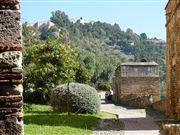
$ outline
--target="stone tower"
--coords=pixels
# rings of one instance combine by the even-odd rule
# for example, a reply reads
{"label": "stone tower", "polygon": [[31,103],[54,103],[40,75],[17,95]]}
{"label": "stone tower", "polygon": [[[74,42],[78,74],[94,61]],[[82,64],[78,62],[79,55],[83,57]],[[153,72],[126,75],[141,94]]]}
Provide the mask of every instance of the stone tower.
{"label": "stone tower", "polygon": [[20,11],[20,5],[19,0],[0,0],[0,135],[23,135],[23,112],[22,108],[23,104],[23,100],[22,93],[23,89],[22,84],[22,51],[21,34]]}
{"label": "stone tower", "polygon": [[167,32],[167,42],[166,57],[167,71],[166,69],[167,75],[166,75],[167,99],[167,110],[166,115],[170,118],[180,118],[180,0],[169,0],[169,1],[166,7],[166,16],[167,24],[166,22]]}
{"label": "stone tower", "polygon": [[155,102],[160,100],[160,81],[159,70],[159,66],[157,63],[153,62],[129,62],[127,63],[123,63],[116,69],[115,73],[115,77],[113,80],[113,85],[114,83],[113,90],[114,92],[113,99],[115,102],[119,102],[128,105],[136,107],[140,107],[144,108],[144,107],[148,106],[150,100],[153,100],[150,102]]}

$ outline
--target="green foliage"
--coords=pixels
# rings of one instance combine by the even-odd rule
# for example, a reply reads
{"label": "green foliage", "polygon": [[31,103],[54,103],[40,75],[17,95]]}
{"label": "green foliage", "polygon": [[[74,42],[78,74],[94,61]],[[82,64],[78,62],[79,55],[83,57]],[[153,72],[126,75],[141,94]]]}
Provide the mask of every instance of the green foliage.
{"label": "green foliage", "polygon": [[109,90],[111,89],[111,84],[107,83],[109,82],[105,82],[101,81],[103,82],[98,82],[97,84],[97,88],[101,90],[106,90],[104,91]]}
{"label": "green foliage", "polygon": [[30,113],[38,113],[39,112],[44,113],[48,113],[49,111],[49,113],[53,112],[52,107],[48,105],[46,105],[32,104],[24,103],[23,108],[23,112],[24,110],[25,114]]}
{"label": "green foliage", "polygon": [[[100,100],[97,92],[94,88],[89,86],[89,85],[74,83],[70,83],[70,91],[69,96],[70,110],[71,112],[80,113],[88,113],[92,114],[97,113],[99,112],[100,102]],[[65,112],[67,111],[67,102],[66,104],[67,96],[67,84],[63,84],[65,85],[60,85],[54,89],[53,90],[51,96],[51,104],[54,110],[54,111]]]}
{"label": "green foliage", "polygon": [[63,45],[59,43],[59,40],[51,40],[46,43],[42,44],[32,45],[26,48],[24,53],[25,69],[24,87],[25,89],[24,93],[25,99],[26,100],[30,102],[41,103],[45,103],[49,100],[50,90],[52,88],[57,85],[61,83],[67,82],[68,77],[69,78],[73,79],[75,74],[76,67],[78,66],[78,63],[75,61],[76,55],[75,51],[69,46],[67,45]]}
{"label": "green foliage", "polygon": [[49,26],[44,25],[40,27],[39,30],[41,34],[40,35],[41,40],[47,40],[52,38],[57,37],[55,33],[57,33],[59,36],[59,29],[55,26],[51,26],[49,29]]}
{"label": "green foliage", "polygon": [[84,66],[80,65],[77,69],[75,77],[75,81],[81,83],[85,83],[90,81],[91,77],[91,75],[88,69],[87,70]]}
{"label": "green foliage", "polygon": [[[66,82],[67,78],[73,78],[72,81],[90,84],[100,89],[110,89],[111,87],[114,71],[119,64],[130,61],[139,61],[143,58],[157,62],[160,66],[160,71],[163,96],[165,93],[165,68],[166,70],[165,61],[165,46],[159,45],[152,42],[145,33],[139,34],[134,33],[132,29],[127,29],[127,31],[123,31],[118,24],[111,25],[107,23],[103,23],[99,21],[91,23],[82,24],[81,22],[82,18],[73,23],[70,20],[68,16],[63,12],[58,10],[52,13],[50,20],[56,25],[51,27],[47,26],[41,26],[40,28],[27,25],[27,23],[23,23],[23,39],[25,48],[24,55],[25,82],[24,81],[26,99],[30,101],[43,103],[48,100],[50,89],[56,85]],[[69,48],[74,49],[73,53],[68,53]],[[56,37],[60,37],[62,39],[57,41]],[[70,64],[70,67],[65,66]],[[58,36],[55,34],[61,34]],[[72,70],[66,70],[70,68]],[[154,38],[153,40],[158,40]],[[74,70],[74,65],[76,65]]]}
{"label": "green foliage", "polygon": [[85,52],[87,53],[83,53],[78,50],[77,49],[78,55],[77,60],[79,63],[79,67],[77,68],[76,75],[76,82],[83,83],[85,83],[90,82],[92,77],[94,73],[95,67],[96,69],[95,64],[95,58],[93,54],[91,53]]}
{"label": "green foliage", "polygon": [[147,37],[146,33],[141,33],[140,35],[141,39],[146,40],[147,38]]}
{"label": "green foliage", "polygon": [[27,22],[22,25],[22,30],[23,40],[24,46],[28,46],[34,44],[40,44],[38,43],[43,42],[39,39],[40,35],[40,34],[38,30],[34,27],[27,25]]}
{"label": "green foliage", "polygon": [[64,27],[64,25],[68,25],[70,22],[68,17],[65,13],[58,10],[54,12],[52,12],[52,17],[50,18],[52,22],[58,25],[58,27]]}

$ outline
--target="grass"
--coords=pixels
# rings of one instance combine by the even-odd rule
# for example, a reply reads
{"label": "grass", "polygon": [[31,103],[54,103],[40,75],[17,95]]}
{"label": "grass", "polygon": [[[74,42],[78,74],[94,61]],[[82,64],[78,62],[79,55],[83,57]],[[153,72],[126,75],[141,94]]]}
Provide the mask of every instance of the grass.
{"label": "grass", "polygon": [[53,112],[51,107],[46,105],[30,105],[26,104],[24,107],[25,114],[24,118],[25,130],[25,135],[89,135],[93,133],[93,129],[95,129],[98,125],[101,118],[107,118],[107,117],[111,118],[116,117],[113,115],[104,113],[98,114],[92,114],[94,115],[88,114],[79,114],[77,115],[73,114],[69,117],[68,118],[67,113],[57,113]]}

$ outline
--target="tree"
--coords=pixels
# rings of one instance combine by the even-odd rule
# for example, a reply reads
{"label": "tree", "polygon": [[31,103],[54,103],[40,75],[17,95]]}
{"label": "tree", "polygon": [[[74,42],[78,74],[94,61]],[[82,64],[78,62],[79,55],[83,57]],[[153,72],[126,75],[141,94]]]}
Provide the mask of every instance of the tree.
{"label": "tree", "polygon": [[128,33],[133,33],[133,30],[129,28],[125,31]]}
{"label": "tree", "polygon": [[[38,91],[38,96],[39,96],[39,91],[42,91],[42,97],[45,97],[39,102],[47,102],[49,98],[50,90],[57,85],[68,82],[71,77],[72,81],[74,79],[75,71],[78,65],[76,61],[76,54],[74,50],[69,46],[67,45],[63,45],[59,43],[59,40],[55,39],[53,40],[49,40],[46,44],[44,43],[39,44],[30,46],[31,47],[26,48],[26,53],[29,53],[34,57],[30,57],[30,61],[32,62],[25,66],[25,79],[24,79],[26,88],[25,86],[26,94],[32,85],[33,85],[34,92],[37,93]],[[39,97],[36,97],[37,99],[41,97]]]}
{"label": "tree", "polygon": [[59,10],[58,10],[54,12],[52,12],[52,17],[49,19],[54,23],[60,28],[60,27],[69,26],[70,23],[68,15],[64,14],[66,13]]}
{"label": "tree", "polygon": [[141,39],[146,40],[147,38],[147,37],[146,33],[141,33],[140,35]]}
{"label": "tree", "polygon": [[41,41],[42,40],[48,40],[50,38],[54,38],[55,36],[55,38],[59,37],[59,29],[55,26],[51,26],[50,29],[48,25],[44,25],[39,28],[40,34]]}
{"label": "tree", "polygon": [[28,22],[22,24],[22,30],[23,40],[24,46],[28,46],[32,44],[38,44],[43,41],[40,40],[40,33],[35,27],[31,26],[30,26],[26,23]]}
{"label": "tree", "polygon": [[[147,58],[158,63],[162,69],[162,80],[166,79],[165,78],[165,47],[161,48],[158,46],[152,45],[152,42],[149,41],[147,36],[144,32],[141,36],[137,34],[131,29],[127,29],[127,31],[122,31],[117,23],[113,25],[103,22],[98,21],[91,23],[81,24],[79,20],[74,23],[70,21],[68,15],[61,11],[56,11],[52,13],[51,21],[55,23],[55,28],[51,28],[47,29],[48,33],[43,35],[47,38],[39,40],[44,44],[53,32],[58,32],[61,38],[61,44],[68,44],[72,45],[74,49],[78,52],[81,58],[78,57],[76,60],[79,64],[75,72],[75,77],[74,81],[85,83],[89,83],[95,86],[98,86],[98,84],[109,84],[105,86],[109,86],[111,83],[113,72],[117,65],[123,62],[134,61],[134,59],[138,61],[142,58]],[[39,39],[39,35],[44,34],[38,29],[25,27],[23,34],[24,35],[23,39],[25,42],[25,46],[33,44],[40,45],[41,43],[35,42]],[[32,58],[34,54],[34,50],[30,50],[28,46],[29,51],[25,49],[25,57],[24,66],[28,65],[27,71],[32,69],[34,66],[32,62]],[[40,80],[35,82],[30,85],[42,85]],[[34,74],[30,74],[37,70],[32,70],[29,75],[28,78],[34,77]]]}

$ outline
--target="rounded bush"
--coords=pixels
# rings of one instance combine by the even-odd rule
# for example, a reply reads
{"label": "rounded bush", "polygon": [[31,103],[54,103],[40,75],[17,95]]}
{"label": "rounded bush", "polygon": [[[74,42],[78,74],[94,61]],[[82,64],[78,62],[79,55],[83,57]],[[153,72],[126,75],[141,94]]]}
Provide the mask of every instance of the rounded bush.
{"label": "rounded bush", "polygon": [[[96,90],[96,89],[88,85],[84,84],[74,83],[70,83],[69,98],[69,106],[70,112],[79,113],[89,113],[91,114],[98,113],[100,108],[100,99]],[[63,112],[67,112],[67,84],[63,84],[65,85],[60,85],[56,87],[56,88],[52,90],[51,98],[50,102],[54,110],[54,111]]]}

